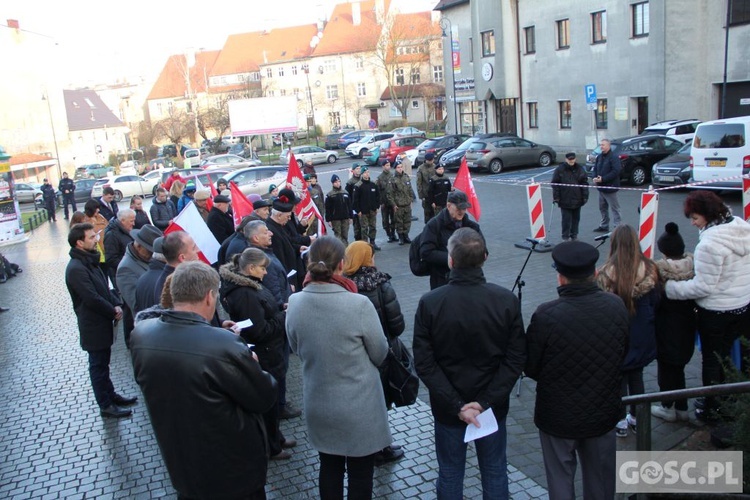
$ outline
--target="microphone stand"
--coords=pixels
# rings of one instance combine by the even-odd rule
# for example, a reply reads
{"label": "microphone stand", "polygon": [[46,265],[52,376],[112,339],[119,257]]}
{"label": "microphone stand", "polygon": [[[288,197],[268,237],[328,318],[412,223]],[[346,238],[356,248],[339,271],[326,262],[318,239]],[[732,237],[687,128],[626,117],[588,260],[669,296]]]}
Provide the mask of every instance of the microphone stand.
{"label": "microphone stand", "polygon": [[612,233],[611,232],[606,234],[599,236],[595,238],[595,241],[599,241],[599,243],[595,248],[599,249],[598,248],[605,244],[606,240],[610,238]]}
{"label": "microphone stand", "polygon": [[[519,305],[522,305],[522,290],[525,285],[525,282],[522,278],[523,273],[536,247],[540,241],[533,238],[526,238],[526,240],[530,245],[529,251],[516,279],[511,292],[515,291],[517,287],[518,289],[517,295],[519,300]],[[524,377],[523,371],[518,380],[517,384],[516,397],[520,397],[521,389],[521,383]]]}

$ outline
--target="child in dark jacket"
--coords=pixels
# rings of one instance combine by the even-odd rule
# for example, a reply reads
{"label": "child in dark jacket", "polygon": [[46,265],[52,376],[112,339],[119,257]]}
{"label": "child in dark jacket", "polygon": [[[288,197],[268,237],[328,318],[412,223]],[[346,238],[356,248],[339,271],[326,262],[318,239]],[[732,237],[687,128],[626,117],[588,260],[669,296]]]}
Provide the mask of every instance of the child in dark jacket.
{"label": "child in dark jacket", "polygon": [[[656,322],[658,381],[660,391],[685,389],[685,367],[692,357],[694,350],[696,325],[695,304],[693,300],[672,300],[663,295],[657,311]],[[670,222],[665,225],[665,231],[657,241],[658,249],[665,257],[656,261],[661,281],[672,280],[682,281],[694,278],[693,255],[685,252],[685,245],[676,223]],[[682,399],[675,401],[664,401],[660,404],[652,405],[651,414],[669,422],[678,420],[687,421],[689,417],[687,399]]]}

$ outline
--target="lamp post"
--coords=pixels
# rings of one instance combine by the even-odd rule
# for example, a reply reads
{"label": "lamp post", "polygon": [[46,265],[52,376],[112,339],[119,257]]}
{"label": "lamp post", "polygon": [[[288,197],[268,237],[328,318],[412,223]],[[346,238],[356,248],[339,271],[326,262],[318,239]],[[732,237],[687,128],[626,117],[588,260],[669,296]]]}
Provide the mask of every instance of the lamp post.
{"label": "lamp post", "polygon": [[59,157],[58,146],[56,138],[56,134],[53,117],[51,110],[50,100],[49,99],[48,94],[43,94],[42,99],[44,101],[46,101],[50,120],[53,137],[58,173],[58,181],[62,179],[62,175],[60,162]]}
{"label": "lamp post", "polygon": [[[454,134],[459,134],[458,123],[457,103],[456,98],[455,73],[453,66],[453,49],[452,26],[450,20],[446,17],[441,17],[439,24],[442,30],[442,38],[449,38],[450,45],[449,45],[451,76],[453,95],[452,99],[453,101],[454,129]],[[447,74],[447,67],[445,72]]]}
{"label": "lamp post", "polygon": [[[306,63],[301,66],[306,76],[307,92],[308,99],[309,103],[310,115],[312,119],[313,130],[316,137],[316,147],[318,144],[318,138],[316,126],[314,113],[312,96],[309,77],[309,64]],[[308,132],[309,130],[309,120],[308,122]],[[308,139],[309,137],[309,131],[308,133]]]}

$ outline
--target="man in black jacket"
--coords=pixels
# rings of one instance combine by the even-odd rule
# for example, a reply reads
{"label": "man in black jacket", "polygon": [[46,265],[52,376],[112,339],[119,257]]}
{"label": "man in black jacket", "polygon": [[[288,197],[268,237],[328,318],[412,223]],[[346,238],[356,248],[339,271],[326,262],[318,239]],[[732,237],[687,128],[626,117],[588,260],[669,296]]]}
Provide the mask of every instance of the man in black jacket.
{"label": "man in black jacket", "polygon": [[353,209],[359,219],[362,241],[369,241],[375,251],[381,249],[376,243],[376,233],[377,213],[380,206],[380,193],[377,184],[371,181],[369,169],[365,165],[361,169],[361,174],[360,181],[355,185],[353,199]]}
{"label": "man in black jacket", "polygon": [[70,255],[71,259],[67,266],[65,276],[66,285],[72,300],[74,310],[77,317],[81,348],[88,353],[89,373],[94,394],[102,416],[118,418],[130,416],[131,410],[120,407],[134,404],[138,399],[125,397],[116,393],[110,378],[110,369],[111,347],[114,341],[114,321],[119,321],[124,314],[117,299],[110,291],[105,274],[99,267],[100,255],[97,249],[98,235],[90,223],[75,224],[69,232],[68,241],[71,248]]}
{"label": "man in black jacket", "polygon": [[45,208],[47,212],[49,222],[56,222],[56,193],[54,187],[50,183],[47,178],[43,178],[43,185],[41,186],[42,196]]}
{"label": "man in black jacket", "polygon": [[629,328],[629,315],[621,299],[613,294],[602,291],[595,282],[595,267],[600,253],[592,246],[584,242],[573,241],[558,244],[551,254],[558,273],[558,299],[539,306],[531,319],[527,332],[528,357],[524,373],[537,381],[536,394],[535,423],[539,429],[550,499],[575,498],[576,452],[581,463],[584,498],[613,498],[615,493],[615,427],[623,412],[621,400],[621,368],[625,357]]}
{"label": "man in black jacket", "polygon": [[209,229],[220,244],[234,233],[234,225],[233,218],[229,210],[230,199],[226,196],[219,194],[214,197],[213,206],[209,212],[207,223]]}
{"label": "man in black jacket", "polygon": [[277,392],[275,379],[260,368],[257,358],[240,337],[224,329],[212,327],[210,322],[214,315],[219,286],[219,275],[205,263],[190,262],[180,265],[173,275],[171,289],[174,307],[157,318],[145,320],[138,324],[132,334],[131,349],[135,379],[142,389],[155,435],[173,485],[181,498],[265,498],[268,447],[262,417],[274,404]]}
{"label": "man in black jacket", "polygon": [[116,217],[119,210],[118,203],[114,201],[115,195],[114,188],[107,186],[102,189],[102,195],[99,199],[99,213],[108,221]]}
{"label": "man in black jacket", "polygon": [[587,202],[589,197],[588,178],[582,166],[577,163],[575,152],[568,152],[565,156],[565,162],[561,163],[554,171],[552,179],[552,184],[565,184],[563,185],[553,185],[553,203],[560,207],[561,213],[562,239],[565,241],[577,239],[580,217],[581,207]]}
{"label": "man in black jacket", "polygon": [[167,228],[169,224],[177,215],[177,210],[173,202],[169,198],[167,191],[163,188],[159,187],[156,192],[156,195],[151,205],[150,212],[153,225],[163,231]]}
{"label": "man in black jacket", "polygon": [[598,227],[594,229],[594,232],[610,232],[609,224],[610,220],[609,213],[610,208],[612,212],[612,219],[614,226],[618,226],[621,221],[619,201],[617,195],[620,184],[621,162],[618,155],[611,151],[611,144],[609,139],[602,139],[600,143],[601,152],[595,160],[593,181],[598,186],[599,196],[599,207],[602,218]]}
{"label": "man in black jacket", "polygon": [[64,220],[69,220],[69,213],[68,206],[72,205],[72,212],[76,212],[77,208],[75,198],[75,182],[71,179],[69,177],[67,172],[62,172],[63,177],[60,181],[58,188],[62,195],[62,199],[64,208]]}
{"label": "man in black jacket", "polygon": [[115,289],[119,291],[116,280],[117,267],[124,256],[128,245],[134,241],[130,233],[134,227],[135,221],[135,212],[130,209],[124,209],[118,213],[118,215],[110,221],[104,232],[104,240],[105,260],[107,264],[108,275],[113,284]]}
{"label": "man in black jacket", "polygon": [[346,190],[342,189],[340,177],[334,173],[331,178],[332,190],[326,195],[325,202],[325,220],[330,224],[335,236],[339,238],[345,245],[348,245],[348,238],[349,228],[352,217],[352,207],[351,198]]}
{"label": "man in black jacket", "polygon": [[476,230],[461,227],[448,240],[450,279],[448,284],[425,294],[420,300],[415,318],[413,345],[416,370],[429,392],[432,412],[435,422],[435,444],[439,467],[437,486],[437,498],[462,498],[467,445],[463,442],[467,424],[476,425],[480,413],[491,409],[498,424],[498,431],[475,441],[482,481],[484,498],[509,499],[507,470],[505,421],[509,406],[509,396],[526,362],[526,345],[519,301],[508,289],[486,282],[482,269],[487,255],[484,239]]}
{"label": "man in black jacket", "polygon": [[423,230],[420,249],[420,258],[430,265],[430,288],[433,290],[447,283],[450,271],[448,263],[448,240],[455,231],[463,226],[473,229],[481,234],[480,226],[469,218],[466,211],[471,206],[465,193],[457,190],[449,192],[447,199],[447,206],[442,210],[426,224]]}

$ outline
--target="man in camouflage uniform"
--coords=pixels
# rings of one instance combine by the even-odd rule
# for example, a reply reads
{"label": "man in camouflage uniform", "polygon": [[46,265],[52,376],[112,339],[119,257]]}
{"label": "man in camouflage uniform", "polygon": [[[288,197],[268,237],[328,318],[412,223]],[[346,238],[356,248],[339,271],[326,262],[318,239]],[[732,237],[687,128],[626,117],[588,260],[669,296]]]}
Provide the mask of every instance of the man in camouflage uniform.
{"label": "man in camouflage uniform", "polygon": [[425,156],[425,162],[417,168],[417,190],[419,199],[421,200],[424,212],[424,219],[425,225],[435,214],[433,208],[429,200],[429,183],[431,178],[435,175],[434,154],[429,152]]}
{"label": "man in camouflage uniform", "polygon": [[380,196],[377,184],[370,180],[370,173],[368,167],[364,166],[361,169],[361,181],[355,185],[353,203],[354,212],[359,216],[363,242],[368,240],[375,251],[381,249],[376,243],[376,231],[377,213],[380,203]]}
{"label": "man in camouflage uniform", "polygon": [[[347,182],[345,188],[350,200],[353,200],[354,188],[361,178],[361,166],[357,163],[353,163],[351,170],[352,175]],[[350,215],[354,230],[354,239],[357,241],[362,239],[362,233],[359,218],[352,212]]]}
{"label": "man in camouflage uniform", "polygon": [[351,200],[348,193],[341,186],[341,181],[338,175],[334,174],[331,176],[332,190],[326,195],[325,204],[325,220],[330,223],[335,236],[338,237],[346,246],[348,243],[348,236],[350,221],[352,214],[352,209]]}
{"label": "man in camouflage uniform", "polygon": [[376,183],[379,189],[381,209],[382,226],[388,237],[388,242],[399,241],[395,234],[395,222],[393,206],[387,202],[387,191],[388,185],[394,176],[391,170],[391,164],[386,158],[382,166],[382,173],[377,177]]}
{"label": "man in camouflage uniform", "polygon": [[403,166],[399,164],[396,167],[396,173],[394,177],[388,185],[387,199],[390,206],[392,206],[395,214],[395,225],[400,241],[399,245],[403,245],[411,242],[408,236],[411,224],[411,205],[415,198],[414,192],[411,183],[410,177],[404,173]]}

